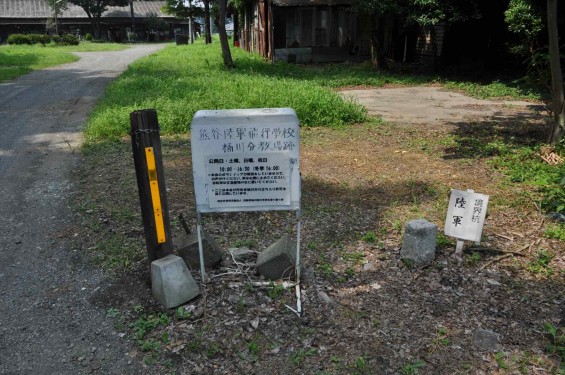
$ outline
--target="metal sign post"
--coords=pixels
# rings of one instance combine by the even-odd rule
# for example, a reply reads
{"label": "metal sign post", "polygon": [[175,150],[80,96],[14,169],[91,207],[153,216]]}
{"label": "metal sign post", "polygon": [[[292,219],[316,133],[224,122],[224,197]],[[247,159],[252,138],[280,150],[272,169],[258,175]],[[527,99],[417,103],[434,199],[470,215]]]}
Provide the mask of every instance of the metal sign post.
{"label": "metal sign post", "polygon": [[296,211],[297,225],[296,271],[298,304],[296,312],[301,313],[299,284],[300,282],[300,202],[301,198],[299,160],[299,124],[295,111],[289,108],[264,109],[212,110],[197,111],[191,125],[192,162],[197,218],[197,227],[202,278],[206,283],[201,231],[203,213],[220,212],[261,211],[281,210]]}

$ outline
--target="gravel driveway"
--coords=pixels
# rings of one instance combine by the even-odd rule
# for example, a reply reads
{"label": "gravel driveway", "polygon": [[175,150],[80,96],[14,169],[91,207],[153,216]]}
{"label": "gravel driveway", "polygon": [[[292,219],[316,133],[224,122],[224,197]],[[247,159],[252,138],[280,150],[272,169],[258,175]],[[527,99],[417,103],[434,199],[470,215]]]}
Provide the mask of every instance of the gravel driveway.
{"label": "gravel driveway", "polygon": [[81,58],[78,62],[31,73],[16,80],[0,84],[0,202],[0,284],[0,374],[68,374],[89,373],[122,374],[143,372],[140,364],[131,362],[128,355],[131,345],[125,338],[118,337],[105,310],[92,304],[91,297],[106,282],[102,273],[86,261],[81,254],[72,248],[72,233],[73,217],[68,205],[73,189],[69,181],[70,173],[80,160],[81,126],[108,83],[117,76],[134,60],[164,47],[164,45],[139,45],[126,50],[113,52],[77,53]]}

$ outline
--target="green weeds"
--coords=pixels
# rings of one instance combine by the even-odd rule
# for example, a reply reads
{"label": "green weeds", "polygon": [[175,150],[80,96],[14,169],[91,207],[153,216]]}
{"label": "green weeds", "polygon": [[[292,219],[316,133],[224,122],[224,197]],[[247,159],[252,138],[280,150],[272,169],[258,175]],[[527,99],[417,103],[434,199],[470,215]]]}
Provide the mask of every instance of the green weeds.
{"label": "green weeds", "polygon": [[526,264],[526,269],[533,273],[540,274],[545,276],[549,276],[553,274],[553,269],[548,265],[555,256],[556,255],[545,250],[540,250],[534,260],[530,261]]}
{"label": "green weeds", "polygon": [[497,98],[526,99],[532,99],[539,100],[540,99],[539,89],[523,83],[523,82],[516,80],[517,81],[508,82],[494,81],[488,84],[484,84],[472,82],[456,82],[450,81],[445,84],[447,88],[464,91],[469,95],[480,99]]}
{"label": "green weeds", "polygon": [[311,348],[307,350],[300,348],[291,354],[289,360],[296,366],[298,366],[303,363],[306,358],[309,357],[317,355],[317,351],[315,348]]}
{"label": "green weeds", "polygon": [[506,361],[506,354],[503,352],[499,352],[495,354],[495,360],[501,369],[509,369],[510,367]]}
{"label": "green weeds", "polygon": [[466,263],[471,266],[475,266],[480,262],[481,258],[481,256],[479,252],[472,252],[472,253],[465,256]]}
{"label": "green weeds", "polygon": [[283,296],[285,291],[284,287],[281,284],[275,283],[271,281],[267,290],[267,294],[271,299],[276,300]]}
{"label": "green weeds", "polygon": [[553,225],[548,225],[545,230],[543,235],[547,238],[561,240],[561,241],[565,241],[565,224],[557,224]]}
{"label": "green weeds", "polygon": [[417,361],[413,363],[407,364],[401,368],[401,373],[404,375],[414,375],[418,374],[420,368],[426,367],[425,366],[425,362],[421,360],[417,360]]}
{"label": "green weeds", "polygon": [[182,307],[178,307],[175,311],[175,314],[178,319],[183,320],[188,319],[191,315],[191,313],[187,311],[181,306]]}
{"label": "green weeds", "polygon": [[565,328],[560,328],[556,327],[550,323],[544,323],[544,331],[548,333],[550,339],[550,343],[547,347],[547,352],[553,355],[558,355],[562,363],[562,370],[565,370]]}
{"label": "green weeds", "polygon": [[371,243],[373,243],[377,241],[377,236],[375,232],[373,231],[369,231],[361,238],[364,242]]}
{"label": "green weeds", "polygon": [[250,249],[255,248],[253,247],[257,246],[257,241],[253,239],[243,239],[245,240],[240,240],[236,241],[233,245],[233,247],[240,248],[244,247]]}

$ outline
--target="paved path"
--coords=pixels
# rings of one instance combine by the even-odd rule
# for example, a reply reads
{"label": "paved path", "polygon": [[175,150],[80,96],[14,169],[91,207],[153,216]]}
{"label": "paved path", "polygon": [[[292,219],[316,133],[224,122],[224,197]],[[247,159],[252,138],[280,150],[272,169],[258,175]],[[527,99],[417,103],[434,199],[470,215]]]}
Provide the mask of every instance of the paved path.
{"label": "paved path", "polygon": [[77,53],[82,59],[77,62],[31,73],[11,82],[0,84],[0,305],[0,374],[68,374],[91,373],[109,374],[140,373],[143,369],[126,356],[131,346],[125,339],[118,337],[104,310],[91,304],[90,298],[105,281],[102,273],[86,264],[81,254],[71,248],[64,230],[72,224],[72,213],[68,206],[68,199],[73,190],[69,178],[70,172],[79,160],[78,150],[81,140],[81,126],[108,83],[117,76],[134,60],[164,47],[163,45],[141,45],[122,51],[113,52]]}

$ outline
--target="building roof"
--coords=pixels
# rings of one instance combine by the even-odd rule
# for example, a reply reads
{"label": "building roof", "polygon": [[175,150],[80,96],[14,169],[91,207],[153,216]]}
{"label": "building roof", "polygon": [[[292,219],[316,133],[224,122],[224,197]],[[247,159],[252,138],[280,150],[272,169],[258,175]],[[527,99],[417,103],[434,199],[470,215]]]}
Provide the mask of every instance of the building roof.
{"label": "building roof", "polygon": [[354,0],[272,0],[274,5],[281,6],[323,6],[352,5]]}
{"label": "building roof", "polygon": [[[53,16],[53,12],[49,6],[47,0],[2,0],[0,3],[0,18],[48,18]],[[160,17],[172,17],[161,12],[161,8],[165,3],[165,1],[134,1],[133,4],[135,17],[143,18],[149,14],[153,13]],[[68,9],[63,11],[59,18],[88,18],[86,13],[81,7],[68,3]],[[130,9],[127,5],[126,7],[108,7],[107,11],[103,13],[102,17],[120,18],[125,17],[130,17]]]}

